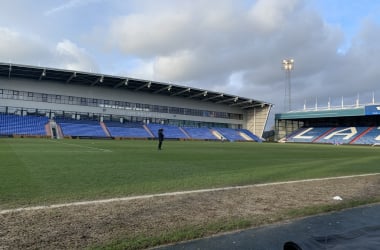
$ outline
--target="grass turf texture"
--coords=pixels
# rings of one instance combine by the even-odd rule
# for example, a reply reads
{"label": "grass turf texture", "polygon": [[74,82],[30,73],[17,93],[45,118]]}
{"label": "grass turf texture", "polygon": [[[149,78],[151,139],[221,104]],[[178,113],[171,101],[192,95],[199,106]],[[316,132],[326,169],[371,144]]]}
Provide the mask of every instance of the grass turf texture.
{"label": "grass turf texture", "polygon": [[271,215],[271,218],[260,218],[256,219],[248,218],[247,219],[241,218],[231,218],[228,220],[218,221],[199,227],[186,227],[165,232],[160,235],[154,236],[150,236],[140,235],[136,237],[107,243],[101,246],[93,246],[89,249],[98,250],[105,250],[144,249],[161,245],[169,244],[175,242],[191,240],[230,231],[239,230],[260,226],[267,224],[272,224],[281,221],[289,220],[302,217],[331,212],[338,211],[367,204],[379,202],[379,199],[364,199],[366,200],[346,201],[338,204],[330,205],[322,205],[309,207],[298,209],[289,209],[277,214]]}
{"label": "grass turf texture", "polygon": [[0,209],[13,208],[23,206],[52,204],[57,203],[119,197],[177,191],[283,181],[370,173],[379,172],[380,148],[357,146],[345,146],[296,144],[236,143],[178,141],[164,141],[163,151],[157,151],[157,141],[124,140],[120,141],[102,140],[60,140],[38,139],[13,139],[1,138],[0,143]]}

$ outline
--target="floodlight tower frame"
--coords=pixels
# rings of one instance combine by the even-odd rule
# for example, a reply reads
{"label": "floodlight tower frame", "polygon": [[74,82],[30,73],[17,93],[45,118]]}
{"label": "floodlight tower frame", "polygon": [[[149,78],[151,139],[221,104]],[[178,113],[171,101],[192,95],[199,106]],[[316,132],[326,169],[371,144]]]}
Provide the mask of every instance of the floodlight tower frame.
{"label": "floodlight tower frame", "polygon": [[291,88],[291,72],[294,68],[294,59],[284,59],[282,62],[282,69],[285,70],[286,83],[285,88],[284,107],[286,111],[291,111],[292,107]]}

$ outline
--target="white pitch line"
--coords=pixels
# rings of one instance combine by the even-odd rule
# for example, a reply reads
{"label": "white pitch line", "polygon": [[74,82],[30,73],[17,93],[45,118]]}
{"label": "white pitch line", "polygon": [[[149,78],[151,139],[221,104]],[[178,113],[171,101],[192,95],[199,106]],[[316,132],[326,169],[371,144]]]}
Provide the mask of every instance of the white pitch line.
{"label": "white pitch line", "polygon": [[98,148],[89,146],[74,144],[58,141],[52,140],[51,140],[48,142],[52,142],[66,145],[78,147],[85,148],[98,151],[107,152],[112,152],[111,150],[107,149]]}
{"label": "white pitch line", "polygon": [[190,194],[200,193],[221,191],[225,191],[239,189],[243,189],[255,187],[272,186],[277,185],[297,183],[318,181],[340,179],[345,179],[350,178],[371,176],[380,175],[380,173],[373,173],[369,174],[353,175],[335,177],[319,178],[300,180],[279,182],[258,184],[249,185],[241,186],[237,186],[218,188],[205,189],[186,191],[182,191],[166,193],[147,195],[134,196],[108,199],[88,201],[76,202],[69,203],[48,205],[44,206],[24,207],[4,210],[0,210],[0,214],[5,214],[18,212],[39,210],[59,208],[67,207],[107,203],[125,201],[138,200],[151,198],[172,196]]}

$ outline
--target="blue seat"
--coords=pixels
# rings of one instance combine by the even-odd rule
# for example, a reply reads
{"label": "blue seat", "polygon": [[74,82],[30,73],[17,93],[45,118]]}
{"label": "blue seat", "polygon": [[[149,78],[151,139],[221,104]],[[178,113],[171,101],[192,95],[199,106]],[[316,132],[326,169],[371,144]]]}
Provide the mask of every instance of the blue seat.
{"label": "blue seat", "polygon": [[46,135],[45,126],[48,122],[48,118],[43,116],[23,116],[7,114],[0,114],[0,134],[5,135],[34,135],[41,136]]}
{"label": "blue seat", "polygon": [[115,137],[136,138],[148,138],[152,136],[145,130],[145,129],[141,123],[128,122],[124,123],[114,122],[105,122],[105,124],[111,136]]}
{"label": "blue seat", "polygon": [[56,119],[56,123],[61,127],[62,132],[64,136],[73,136],[94,137],[107,137],[107,134],[106,134],[98,121],[86,120],[74,120],[60,119]]}
{"label": "blue seat", "polygon": [[187,139],[189,138],[178,126],[170,125],[157,124],[151,123],[152,124],[148,124],[147,126],[151,131],[155,137],[158,137],[158,129],[163,128],[164,130],[165,138],[174,139]]}
{"label": "blue seat", "polygon": [[203,127],[203,128],[185,127],[183,128],[192,139],[196,139],[211,140],[215,140],[220,138],[216,138],[214,134],[212,134],[211,130],[208,128]]}
{"label": "blue seat", "polygon": [[229,128],[212,128],[215,130],[219,133],[225,138],[230,141],[245,141],[245,137],[244,139],[237,130]]}
{"label": "blue seat", "polygon": [[239,129],[238,131],[243,133],[248,136],[253,140],[257,142],[262,142],[262,139],[256,135],[254,134],[250,131],[246,129]]}

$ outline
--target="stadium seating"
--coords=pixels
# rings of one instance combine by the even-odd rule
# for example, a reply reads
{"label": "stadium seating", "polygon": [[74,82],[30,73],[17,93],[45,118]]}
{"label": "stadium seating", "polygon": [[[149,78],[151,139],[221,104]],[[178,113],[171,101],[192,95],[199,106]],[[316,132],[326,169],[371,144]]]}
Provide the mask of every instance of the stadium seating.
{"label": "stadium seating", "polygon": [[208,128],[202,127],[204,128],[187,127],[185,127],[183,128],[190,137],[190,138],[194,139],[205,140],[216,140],[220,138],[216,138],[214,134],[212,134],[211,130]]}
{"label": "stadium seating", "polygon": [[48,123],[48,118],[41,116],[24,116],[4,114],[0,114],[0,135],[32,135],[41,136],[46,135],[45,125]]}
{"label": "stadium seating", "polygon": [[302,142],[309,143],[313,142],[325,134],[329,131],[333,129],[332,127],[307,127],[305,128],[301,128],[298,130],[290,134],[286,139],[287,142]]}
{"label": "stadium seating", "polygon": [[368,128],[366,127],[336,127],[328,133],[314,142],[321,143],[342,144],[348,144]]}
{"label": "stadium seating", "polygon": [[128,123],[112,122],[105,122],[105,124],[109,132],[112,137],[116,137],[135,138],[150,138],[151,136],[145,129],[141,123],[127,122]]}
{"label": "stadium seating", "polygon": [[287,137],[287,142],[299,142],[314,143],[337,144],[335,145],[344,144],[370,144],[380,143],[380,136],[377,140],[377,138],[380,134],[380,129],[373,127],[369,127],[360,126],[356,127],[308,127],[302,128],[294,132]]}
{"label": "stadium seating", "polygon": [[229,128],[212,128],[215,130],[219,133],[225,138],[230,141],[246,141],[246,139],[241,136],[238,130],[233,129]]}
{"label": "stadium seating", "polygon": [[[157,138],[158,129],[163,128],[166,139],[186,139],[209,140],[221,140],[213,134],[212,130],[215,130],[229,141],[243,141],[248,140],[240,135],[241,133],[252,138],[253,141],[261,141],[261,139],[247,130],[238,130],[226,128],[211,128],[179,127],[174,125],[150,124],[145,126],[141,123],[128,122],[124,123],[106,121],[103,127],[99,121],[89,120],[77,120],[65,118],[55,118],[57,124],[61,129],[63,136],[86,137],[108,137],[141,138],[152,138],[152,134]],[[46,131],[45,127],[50,120],[46,117],[28,116],[10,115],[0,114],[0,135],[46,135]]]}
{"label": "stadium seating", "polygon": [[239,129],[241,130],[237,130],[242,133],[243,133],[248,136],[254,141],[258,142],[262,142],[262,139],[258,137],[258,136],[254,134],[250,131],[246,129]]}
{"label": "stadium seating", "polygon": [[56,119],[56,123],[61,127],[63,135],[66,136],[92,137],[107,137],[107,135],[103,129],[98,121],[86,120],[81,120],[61,119]]}
{"label": "stadium seating", "polygon": [[355,140],[350,143],[352,144],[363,144],[372,145],[378,143],[380,143],[380,127],[366,127],[366,129],[364,133],[356,138],[355,139]]}
{"label": "stadium seating", "polygon": [[157,138],[158,136],[158,129],[163,128],[164,130],[164,134],[166,139],[186,139],[190,138],[177,126],[171,125],[166,125],[150,123],[147,126],[151,131],[153,135]]}

